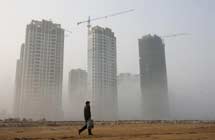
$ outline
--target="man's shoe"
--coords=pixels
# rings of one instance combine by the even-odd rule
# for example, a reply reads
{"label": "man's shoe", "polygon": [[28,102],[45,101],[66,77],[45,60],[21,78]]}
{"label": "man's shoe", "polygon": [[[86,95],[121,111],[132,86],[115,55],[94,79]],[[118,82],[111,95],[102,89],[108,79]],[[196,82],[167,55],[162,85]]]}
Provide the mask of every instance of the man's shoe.
{"label": "man's shoe", "polygon": [[91,133],[89,134],[87,135],[94,135]]}

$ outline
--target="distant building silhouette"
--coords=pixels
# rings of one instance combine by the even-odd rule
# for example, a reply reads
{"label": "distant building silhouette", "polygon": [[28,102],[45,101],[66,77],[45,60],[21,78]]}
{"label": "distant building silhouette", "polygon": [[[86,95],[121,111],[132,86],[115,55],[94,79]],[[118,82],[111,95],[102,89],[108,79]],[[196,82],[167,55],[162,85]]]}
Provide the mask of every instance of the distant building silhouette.
{"label": "distant building silhouette", "polygon": [[103,28],[98,26],[94,26],[90,31],[88,35],[88,82],[89,94],[93,97],[89,97],[92,99],[92,108],[93,112],[92,114],[94,119],[97,120],[116,120],[117,118],[117,72],[116,49],[116,38],[113,32],[108,28]]}
{"label": "distant building silhouette", "polygon": [[139,57],[140,71],[141,85],[143,108],[143,115],[144,119],[151,120],[159,120],[168,119],[169,117],[169,107],[168,99],[167,78],[166,67],[165,54],[165,50],[164,45],[161,38],[160,37],[156,35],[152,36],[150,35],[146,35],[139,39]]}
{"label": "distant building silhouette", "polygon": [[85,102],[87,98],[87,72],[84,70],[78,69],[74,69],[69,72],[69,79],[68,83],[69,93],[68,92],[70,110],[69,113],[69,118],[72,120],[83,120],[83,110],[85,103]]}
{"label": "distant building silhouette", "polygon": [[21,93],[21,87],[22,77],[22,73],[24,57],[24,51],[25,47],[24,44],[22,44],[20,54],[20,59],[17,60],[16,66],[16,70],[15,85],[15,95],[14,102],[14,106],[13,110],[14,108],[13,114],[14,112],[14,117],[18,118],[19,116],[20,118],[21,113],[20,115],[21,111],[20,113],[21,109],[20,111],[21,105],[21,101],[22,103],[21,98],[22,94]]}
{"label": "distant building silhouette", "polygon": [[[118,116],[120,120],[141,120],[142,118],[142,112],[141,107],[142,109],[141,102],[141,95],[140,82],[140,78],[139,74],[124,73],[120,73],[117,78],[118,92]],[[129,103],[130,101],[131,103],[131,104]]]}
{"label": "distant building silhouette", "polygon": [[26,31],[26,35],[25,44],[22,46],[20,60],[17,61],[16,80],[16,84],[15,105],[14,109],[16,117],[25,118],[40,119],[45,118],[48,120],[60,120],[63,114],[62,109],[62,87],[63,65],[64,37],[64,31],[59,24],[55,24],[50,21],[43,20],[39,21],[34,20],[29,24],[27,26]]}
{"label": "distant building silhouette", "polygon": [[11,114],[10,114],[5,110],[0,110],[0,123],[1,121],[1,120],[11,118]]}

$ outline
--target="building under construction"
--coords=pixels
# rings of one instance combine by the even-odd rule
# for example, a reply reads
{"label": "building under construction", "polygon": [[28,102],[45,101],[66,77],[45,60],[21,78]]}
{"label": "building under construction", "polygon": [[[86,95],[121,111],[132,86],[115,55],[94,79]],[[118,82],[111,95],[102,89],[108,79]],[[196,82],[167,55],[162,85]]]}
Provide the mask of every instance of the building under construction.
{"label": "building under construction", "polygon": [[165,55],[165,46],[160,37],[156,35],[152,36],[153,35],[146,35],[139,39],[139,57],[140,71],[141,85],[142,99],[143,115],[143,119],[148,120],[162,120],[169,119],[169,106],[168,99],[167,78],[166,68]]}
{"label": "building under construction", "polygon": [[63,116],[62,105],[62,90],[63,70],[64,36],[64,29],[62,29],[60,24],[57,24],[50,21],[42,20],[43,21],[32,20],[32,22],[26,26],[26,39],[25,44],[22,45],[21,51],[20,58],[17,62],[16,77],[16,89],[15,94],[14,113],[15,117],[22,118],[30,118],[34,120],[38,120],[44,118],[48,120],[61,120]]}
{"label": "building under construction", "polygon": [[116,38],[113,32],[108,28],[104,28],[97,26],[95,26],[90,30],[88,38],[88,82],[89,94],[92,95],[90,99],[92,99],[93,118],[96,120],[116,120],[117,118],[117,75],[116,42]]}

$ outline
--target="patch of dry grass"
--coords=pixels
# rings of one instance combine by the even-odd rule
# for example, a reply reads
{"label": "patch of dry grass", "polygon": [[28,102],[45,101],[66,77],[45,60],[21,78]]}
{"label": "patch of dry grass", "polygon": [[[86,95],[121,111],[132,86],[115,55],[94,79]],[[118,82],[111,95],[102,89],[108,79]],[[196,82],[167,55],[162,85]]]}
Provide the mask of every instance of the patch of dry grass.
{"label": "patch of dry grass", "polygon": [[92,136],[88,136],[86,131],[81,134],[81,136],[78,135],[78,129],[82,126],[62,126],[54,127],[49,126],[33,127],[10,127],[0,128],[0,140],[75,140],[73,139],[82,140],[86,139],[95,140],[215,140],[215,124],[163,124],[157,123],[159,124],[131,124],[109,125],[97,125],[93,131],[94,135]]}

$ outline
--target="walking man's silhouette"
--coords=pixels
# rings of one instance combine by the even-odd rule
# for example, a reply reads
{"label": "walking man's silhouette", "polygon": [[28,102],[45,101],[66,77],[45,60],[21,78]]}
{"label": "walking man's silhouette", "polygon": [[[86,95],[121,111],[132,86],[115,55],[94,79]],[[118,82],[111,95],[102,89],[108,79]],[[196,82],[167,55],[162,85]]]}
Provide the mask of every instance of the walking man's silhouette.
{"label": "walking man's silhouette", "polygon": [[89,101],[88,101],[86,101],[86,104],[84,108],[84,114],[85,122],[84,126],[80,129],[79,130],[79,134],[80,136],[81,132],[85,130],[86,129],[88,129],[88,135],[93,135],[91,131],[92,127],[93,127],[93,123],[91,119],[90,103]]}

